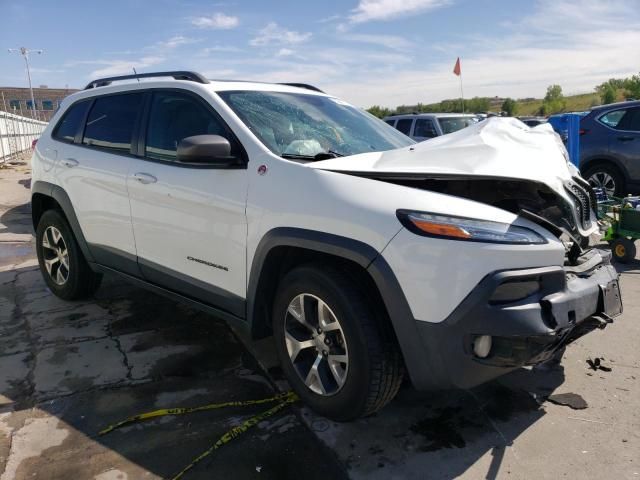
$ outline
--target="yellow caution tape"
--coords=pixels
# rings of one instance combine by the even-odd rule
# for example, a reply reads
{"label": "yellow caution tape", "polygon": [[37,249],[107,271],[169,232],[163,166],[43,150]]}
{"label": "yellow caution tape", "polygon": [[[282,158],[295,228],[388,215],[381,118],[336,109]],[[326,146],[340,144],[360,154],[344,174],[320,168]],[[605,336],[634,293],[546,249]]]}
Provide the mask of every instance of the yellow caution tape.
{"label": "yellow caution tape", "polygon": [[248,419],[241,424],[231,429],[225,433],[207,450],[197,457],[181,471],[171,479],[178,480],[199,462],[210,454],[260,422],[272,416],[290,404],[296,402],[299,398],[294,392],[290,391],[270,397],[256,400],[234,401],[203,405],[205,406],[167,409],[161,409],[132,416],[107,427],[99,432],[99,435],[104,435],[125,425],[147,419],[169,415],[179,415],[228,407],[250,406],[278,401],[279,403],[273,407]]}

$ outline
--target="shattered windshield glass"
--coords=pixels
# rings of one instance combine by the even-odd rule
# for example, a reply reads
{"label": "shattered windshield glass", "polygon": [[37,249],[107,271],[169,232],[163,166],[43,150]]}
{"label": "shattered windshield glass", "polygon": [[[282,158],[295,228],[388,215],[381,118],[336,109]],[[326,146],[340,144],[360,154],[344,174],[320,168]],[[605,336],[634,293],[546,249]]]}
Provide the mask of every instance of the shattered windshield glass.
{"label": "shattered windshield glass", "polygon": [[223,91],[218,94],[241,119],[248,127],[274,154],[285,157],[317,160],[374,151],[385,151],[413,144],[412,140],[370,114],[335,98],[317,95],[263,91]]}

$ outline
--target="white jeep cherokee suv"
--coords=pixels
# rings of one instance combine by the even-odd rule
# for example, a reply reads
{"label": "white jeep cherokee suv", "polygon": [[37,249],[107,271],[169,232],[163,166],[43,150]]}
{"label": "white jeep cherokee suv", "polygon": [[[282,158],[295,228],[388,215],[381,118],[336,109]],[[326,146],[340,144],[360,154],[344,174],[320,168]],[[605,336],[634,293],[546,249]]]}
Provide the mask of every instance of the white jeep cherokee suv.
{"label": "white jeep cherokee suv", "polygon": [[610,254],[588,247],[588,236],[596,230],[593,193],[566,160],[556,135],[546,129],[531,129],[514,120],[490,120],[419,145],[380,120],[309,85],[210,81],[193,72],[165,72],[96,80],[65,100],[38,142],[33,158],[32,207],[38,258],[44,279],[53,293],[66,300],[92,295],[105,272],[111,272],[224,318],[258,339],[272,334],[285,374],[294,390],[314,410],[333,419],[348,420],[377,411],[395,396],[406,372],[417,389],[469,388],[522,366],[545,362],[567,343],[612,319],[622,308],[615,269],[609,263]]}

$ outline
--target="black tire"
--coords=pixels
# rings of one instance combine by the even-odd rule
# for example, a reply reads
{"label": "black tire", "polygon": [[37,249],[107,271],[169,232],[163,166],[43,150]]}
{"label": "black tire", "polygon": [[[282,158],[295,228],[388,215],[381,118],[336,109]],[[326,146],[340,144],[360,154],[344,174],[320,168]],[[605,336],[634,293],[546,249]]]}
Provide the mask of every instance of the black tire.
{"label": "black tire", "polygon": [[616,239],[610,243],[611,247],[612,254],[614,259],[621,263],[628,263],[635,259],[636,255],[636,247],[634,241],[623,237],[621,237]]}
{"label": "black tire", "polygon": [[[100,284],[102,275],[92,271],[82,253],[68,223],[62,214],[56,210],[48,210],[41,217],[36,230],[36,251],[41,272],[48,287],[57,296],[65,300],[74,300],[88,297],[96,291]],[[68,268],[65,268],[54,250],[59,249],[63,252],[62,247],[66,247]],[[49,273],[45,264],[46,259],[52,258],[56,265],[51,267],[53,273]],[[61,236],[62,240],[53,241],[52,232],[57,231]],[[44,243],[45,232],[47,232],[47,243],[54,248],[45,248]],[[60,279],[66,276],[66,280],[61,284],[53,278]],[[56,276],[60,270],[61,277]]]}
{"label": "black tire", "polygon": [[[603,179],[609,177],[613,183],[613,191],[612,195],[616,197],[624,197],[626,190],[626,183],[625,178],[618,168],[613,165],[605,163],[601,163],[588,167],[581,175],[595,188],[600,187]],[[611,196],[611,191],[607,193]]]}
{"label": "black tire", "polygon": [[[375,413],[393,399],[401,385],[404,375],[403,360],[389,320],[382,307],[371,301],[359,282],[344,267],[312,264],[293,269],[280,282],[273,308],[273,328],[276,346],[283,370],[292,387],[302,400],[317,413],[337,421],[346,421]],[[343,337],[348,354],[348,367],[344,369],[344,381],[336,391],[328,395],[315,392],[307,386],[290,358],[285,340],[285,322],[292,322],[304,331],[309,332],[298,325],[288,312],[290,303],[303,294],[310,296],[309,323],[313,322],[313,297],[324,302],[338,321],[341,328],[339,335]],[[319,361],[322,353],[311,347],[304,351],[314,361]],[[330,377],[329,363],[325,358],[324,372]],[[332,348],[345,346],[334,338]],[[333,332],[326,331],[327,338]],[[318,326],[316,313],[315,321]]]}

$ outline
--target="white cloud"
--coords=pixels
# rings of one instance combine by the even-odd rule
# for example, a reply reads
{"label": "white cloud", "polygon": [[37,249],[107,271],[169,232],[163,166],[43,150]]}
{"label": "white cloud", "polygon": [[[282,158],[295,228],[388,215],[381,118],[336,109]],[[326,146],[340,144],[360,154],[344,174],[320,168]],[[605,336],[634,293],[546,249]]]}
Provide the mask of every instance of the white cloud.
{"label": "white cloud", "polygon": [[137,71],[139,70],[163,63],[166,59],[164,57],[148,56],[137,60],[101,60],[77,62],[77,63],[88,64],[104,65],[104,67],[93,71],[88,75],[93,78],[100,77],[104,77],[123,74],[132,74],[134,67]]}
{"label": "white cloud", "polygon": [[401,70],[392,75],[375,75],[368,71],[361,71],[361,77],[345,76],[332,80],[326,89],[364,107],[377,103],[392,107],[402,104],[429,103],[459,96],[459,81],[451,72],[456,56],[461,55],[464,86],[466,97],[481,96],[542,97],[548,85],[555,83],[562,85],[565,94],[592,92],[596,85],[612,77],[624,77],[638,72],[640,36],[640,10],[622,1],[603,2],[592,0],[584,1],[578,9],[572,0],[542,0],[537,2],[533,13],[513,22],[507,29],[490,30],[481,35],[460,35],[458,46],[450,44],[446,51],[451,58],[438,62]]}
{"label": "white cloud", "polygon": [[295,54],[295,51],[291,49],[285,48],[281,48],[276,54],[277,57],[283,57],[290,56]]}
{"label": "white cloud", "polygon": [[282,45],[291,45],[305,42],[311,38],[312,34],[311,32],[300,32],[287,30],[281,27],[276,22],[271,22],[259,31],[257,36],[250,40],[250,45],[255,46]]}
{"label": "white cloud", "polygon": [[352,23],[361,23],[378,20],[387,20],[414,13],[422,12],[451,4],[451,0],[360,0],[358,6],[352,10],[348,20]]}
{"label": "white cloud", "polygon": [[200,40],[183,36],[182,35],[178,35],[172,37],[165,41],[157,42],[154,46],[149,48],[169,49],[173,49],[183,45],[191,44],[199,42]]}
{"label": "white cloud", "polygon": [[228,53],[241,52],[242,50],[238,47],[227,45],[216,45],[204,48],[199,52],[198,56],[209,56],[210,54],[221,53]]}
{"label": "white cloud", "polygon": [[345,40],[382,46],[392,49],[401,50],[409,49],[412,45],[412,43],[401,37],[392,35],[362,34],[347,34],[340,37],[340,38]]}
{"label": "white cloud", "polygon": [[199,28],[212,29],[233,29],[239,25],[239,17],[227,15],[223,13],[216,13],[209,16],[204,16],[193,18],[190,23]]}

